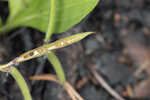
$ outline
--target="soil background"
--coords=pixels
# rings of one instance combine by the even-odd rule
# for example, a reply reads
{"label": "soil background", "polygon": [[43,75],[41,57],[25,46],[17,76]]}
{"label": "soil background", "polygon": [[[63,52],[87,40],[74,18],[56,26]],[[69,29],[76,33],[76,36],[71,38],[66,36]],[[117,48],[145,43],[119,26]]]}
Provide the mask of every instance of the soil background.
{"label": "soil background", "polygon": [[[150,86],[148,85],[150,82],[150,70],[149,66],[150,50],[150,0],[101,0],[95,9],[79,24],[74,27],[68,31],[60,35],[53,35],[52,41],[77,33],[83,32],[90,31],[96,32],[96,34],[92,35],[81,41],[77,43],[67,47],[54,51],[60,59],[64,69],[67,79],[78,92],[85,100],[117,100],[111,96],[109,92],[104,89],[104,87],[99,84],[97,80],[93,75],[92,69],[94,68],[114,90],[122,96],[126,100],[150,100]],[[70,98],[65,91],[61,86],[53,82],[43,81],[33,81],[29,80],[30,75],[31,76],[50,73],[55,74],[52,66],[44,57],[40,57],[23,63],[16,67],[21,71],[27,82],[31,91],[34,100],[70,100]],[[44,37],[44,34],[34,29],[27,27],[22,27],[24,28],[19,28],[12,31],[7,35],[0,35],[0,64],[6,63],[11,60],[23,53],[27,51],[42,45]],[[18,87],[16,83],[11,76],[4,73],[0,73],[0,100],[23,100],[23,98]],[[2,17],[4,24],[9,12],[7,2],[0,1],[0,16]]]}

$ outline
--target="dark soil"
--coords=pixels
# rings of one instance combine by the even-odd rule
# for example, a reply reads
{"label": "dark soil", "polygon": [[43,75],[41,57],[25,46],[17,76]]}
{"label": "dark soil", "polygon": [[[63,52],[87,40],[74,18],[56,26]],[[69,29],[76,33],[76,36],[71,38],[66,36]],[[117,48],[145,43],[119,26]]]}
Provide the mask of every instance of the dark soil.
{"label": "dark soil", "polygon": [[[116,99],[109,94],[97,81],[92,73],[91,68],[96,68],[97,72],[101,75],[114,90],[127,100],[150,100],[150,87],[144,85],[142,89],[140,88],[142,83],[144,84],[148,84],[150,76],[150,70],[147,66],[144,70],[136,76],[135,72],[142,67],[142,65],[149,61],[150,55],[149,49],[150,45],[150,0],[102,0],[97,6],[92,13],[91,13],[79,24],[65,33],[60,35],[53,35],[53,40],[68,36],[72,34],[77,33],[88,31],[93,31],[97,34],[88,37],[80,42],[68,47],[60,49],[55,51],[56,54],[60,59],[63,65],[64,70],[66,74],[67,79],[74,87],[85,100],[114,100]],[[27,81],[31,91],[34,100],[70,100],[70,98],[62,87],[56,83],[44,81],[30,81],[29,78],[31,76],[38,75],[46,73],[55,73],[51,65],[47,60],[42,57],[22,63],[17,67],[21,72]],[[35,29],[29,28],[19,28],[14,30],[7,35],[0,36],[0,63],[6,63],[11,60],[18,56],[24,52],[30,50],[43,44],[44,34]],[[17,85],[13,78],[5,73],[0,73],[0,100],[24,100]],[[8,13],[8,6],[7,2],[0,2],[0,15],[5,23]],[[84,78],[87,81],[80,84]],[[133,93],[130,93],[132,89]]]}

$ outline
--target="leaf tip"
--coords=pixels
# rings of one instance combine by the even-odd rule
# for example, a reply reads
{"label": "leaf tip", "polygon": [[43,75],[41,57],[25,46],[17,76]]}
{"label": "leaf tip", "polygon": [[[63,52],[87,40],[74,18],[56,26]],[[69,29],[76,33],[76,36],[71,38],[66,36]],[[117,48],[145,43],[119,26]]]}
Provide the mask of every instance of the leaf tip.
{"label": "leaf tip", "polygon": [[96,33],[94,32],[87,32],[88,35]]}
{"label": "leaf tip", "polygon": [[84,37],[88,36],[95,33],[96,32],[86,32],[81,34],[84,34]]}

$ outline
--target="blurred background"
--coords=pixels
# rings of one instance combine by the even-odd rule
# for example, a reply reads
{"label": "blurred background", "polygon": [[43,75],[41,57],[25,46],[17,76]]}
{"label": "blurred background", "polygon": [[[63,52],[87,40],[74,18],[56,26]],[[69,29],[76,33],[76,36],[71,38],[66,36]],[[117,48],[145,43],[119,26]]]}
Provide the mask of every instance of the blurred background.
{"label": "blurred background", "polygon": [[[67,79],[78,92],[85,100],[117,100],[111,94],[104,86],[100,84],[98,77],[94,74],[98,72],[98,76],[103,78],[106,81],[107,85],[114,89],[114,92],[118,93],[125,100],[150,100],[150,44],[150,0],[101,0],[97,6],[82,22],[71,29],[65,33],[60,35],[55,35],[52,37],[53,41],[70,35],[76,33],[92,31],[97,33],[88,37],[80,42],[64,48],[54,51],[60,59],[62,63]],[[51,65],[47,60],[42,57],[22,63],[17,67],[21,72],[29,85],[34,100],[70,100],[70,98],[63,88],[59,85],[55,83],[51,82],[43,81],[30,81],[28,77],[35,75],[39,75],[45,73],[55,73]],[[45,35],[34,29],[25,27],[23,28],[19,28],[14,30],[7,35],[0,35],[0,63],[6,63],[11,60],[18,56],[24,52],[30,50],[34,48],[42,45],[44,37]],[[14,80],[10,76],[5,73],[0,73],[0,100],[23,100],[22,96],[18,87]],[[7,2],[0,2],[0,14],[4,23],[9,13]]]}

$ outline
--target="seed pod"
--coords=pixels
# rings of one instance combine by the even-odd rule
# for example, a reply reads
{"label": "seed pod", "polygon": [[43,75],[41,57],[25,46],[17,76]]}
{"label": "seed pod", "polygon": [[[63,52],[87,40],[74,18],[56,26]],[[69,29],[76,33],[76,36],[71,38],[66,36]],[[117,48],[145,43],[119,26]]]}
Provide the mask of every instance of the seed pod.
{"label": "seed pod", "polygon": [[84,32],[86,33],[81,33],[67,37],[62,39],[58,40],[55,42],[48,44],[42,46],[29,51],[23,54],[17,58],[16,62],[18,63],[28,60],[39,57],[47,53],[49,52],[47,51],[49,51],[60,48],[70,45],[79,41],[84,38],[90,34],[94,33],[92,32]]}

